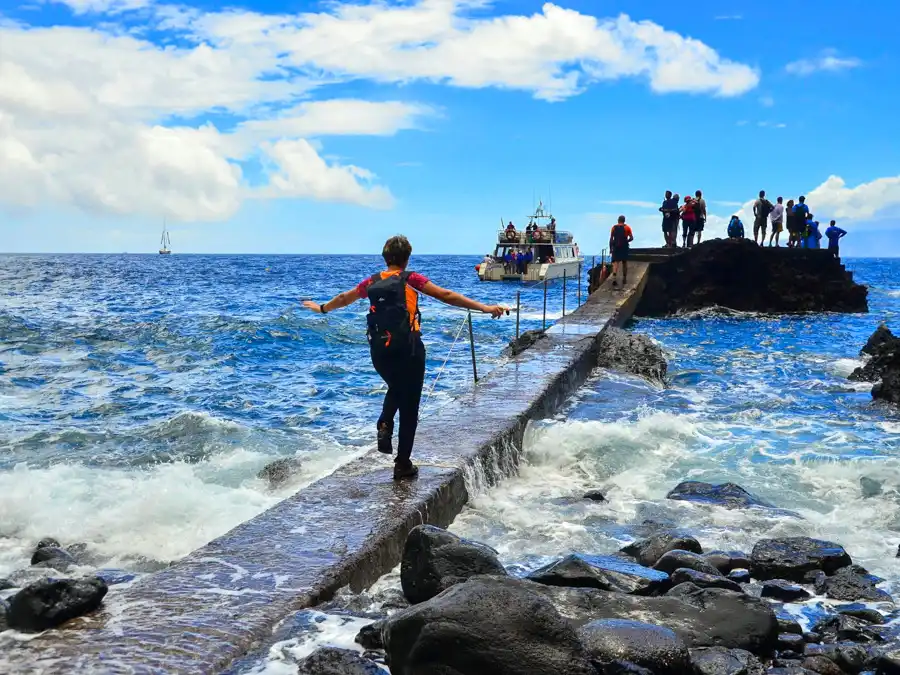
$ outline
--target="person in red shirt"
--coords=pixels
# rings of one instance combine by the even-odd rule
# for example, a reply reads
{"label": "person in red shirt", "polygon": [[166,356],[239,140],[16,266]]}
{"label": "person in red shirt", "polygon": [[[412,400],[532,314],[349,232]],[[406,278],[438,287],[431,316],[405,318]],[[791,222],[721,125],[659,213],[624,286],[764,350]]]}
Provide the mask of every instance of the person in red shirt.
{"label": "person in red shirt", "polygon": [[611,258],[613,265],[612,278],[613,276],[612,286],[615,290],[617,286],[618,274],[621,267],[622,273],[622,289],[627,282],[627,261],[629,256],[630,242],[633,241],[633,234],[630,226],[626,224],[626,217],[623,215],[618,217],[618,223],[611,228],[610,237],[610,244]]}
{"label": "person in red shirt", "polygon": [[696,215],[695,206],[692,197],[688,195],[684,197],[684,204],[681,208],[682,230],[682,247],[687,248],[689,244],[689,234],[692,245],[693,236],[696,232]]}
{"label": "person in red shirt", "polygon": [[386,454],[393,454],[392,440],[395,416],[399,410],[400,420],[397,455],[395,460],[394,479],[415,478],[419,470],[411,461],[425,371],[425,348],[421,338],[418,293],[424,293],[449,305],[486,313],[498,319],[507,309],[500,305],[486,305],[453,291],[439,287],[422,274],[406,270],[412,250],[406,237],[399,235],[386,240],[382,253],[387,269],[362,281],[355,287],[338,295],[321,305],[312,301],[302,302],[306,308],[323,314],[347,306],[360,299],[369,298],[370,309],[367,319],[367,333],[373,365],[388,387],[377,426],[377,449]]}

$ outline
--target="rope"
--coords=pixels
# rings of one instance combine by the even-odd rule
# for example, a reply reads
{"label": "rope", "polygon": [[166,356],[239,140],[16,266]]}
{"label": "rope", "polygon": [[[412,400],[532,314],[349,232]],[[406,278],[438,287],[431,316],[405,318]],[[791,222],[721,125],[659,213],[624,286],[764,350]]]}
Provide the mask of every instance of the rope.
{"label": "rope", "polygon": [[445,367],[448,362],[454,348],[460,337],[462,332],[466,325],[468,317],[468,313],[462,320],[461,322],[455,338],[448,351],[445,359],[434,379],[422,406],[423,409],[427,405],[438,381]]}

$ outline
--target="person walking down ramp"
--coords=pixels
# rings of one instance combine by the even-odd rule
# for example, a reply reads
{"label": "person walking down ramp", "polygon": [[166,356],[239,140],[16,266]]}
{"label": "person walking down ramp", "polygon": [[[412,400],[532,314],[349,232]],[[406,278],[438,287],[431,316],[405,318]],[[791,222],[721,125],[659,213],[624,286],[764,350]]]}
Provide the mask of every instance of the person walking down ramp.
{"label": "person walking down ramp", "polygon": [[840,258],[839,247],[840,239],[846,236],[847,232],[841,228],[836,226],[836,220],[831,220],[828,228],[826,229],[825,234],[829,242],[828,251],[836,258]]}
{"label": "person walking down ramp", "polygon": [[418,292],[424,293],[449,305],[487,313],[498,319],[507,309],[499,305],[486,305],[450,290],[439,287],[422,274],[406,270],[413,249],[405,236],[395,236],[386,241],[382,253],[387,269],[362,281],[355,287],[338,295],[321,305],[312,301],[302,302],[306,308],[323,314],[347,306],[360,299],[368,298],[370,307],[367,317],[367,332],[373,366],[388,386],[377,426],[377,449],[384,454],[393,454],[392,441],[395,414],[399,411],[400,425],[394,471],[394,479],[416,478],[418,469],[411,460],[425,373],[426,351],[421,338],[421,316],[418,306]]}
{"label": "person walking down ramp", "polygon": [[626,224],[626,217],[623,215],[618,217],[618,222],[612,228],[610,234],[610,242],[611,258],[613,265],[612,278],[613,276],[612,286],[615,290],[618,286],[619,272],[621,269],[621,285],[623,289],[627,281],[627,263],[629,255],[630,243],[633,239],[633,234],[630,226]]}

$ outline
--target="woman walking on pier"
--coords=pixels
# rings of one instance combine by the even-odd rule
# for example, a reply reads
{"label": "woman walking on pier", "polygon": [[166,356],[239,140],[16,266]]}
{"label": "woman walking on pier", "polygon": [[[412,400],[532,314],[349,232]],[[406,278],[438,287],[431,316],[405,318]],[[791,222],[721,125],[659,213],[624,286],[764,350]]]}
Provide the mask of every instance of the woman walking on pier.
{"label": "woman walking on pier", "polygon": [[363,280],[355,287],[338,295],[321,305],[312,301],[302,302],[306,308],[323,314],[347,306],[360,299],[369,298],[370,310],[367,316],[367,332],[373,366],[388,386],[377,426],[377,450],[386,454],[393,454],[392,440],[395,416],[399,410],[400,420],[397,455],[395,460],[394,479],[415,478],[419,469],[410,460],[417,426],[420,402],[425,373],[425,348],[421,338],[418,293],[422,292],[449,305],[490,314],[497,319],[508,309],[500,305],[486,305],[453,291],[439,287],[422,274],[405,270],[413,248],[405,236],[399,235],[386,240],[382,253],[387,269]]}

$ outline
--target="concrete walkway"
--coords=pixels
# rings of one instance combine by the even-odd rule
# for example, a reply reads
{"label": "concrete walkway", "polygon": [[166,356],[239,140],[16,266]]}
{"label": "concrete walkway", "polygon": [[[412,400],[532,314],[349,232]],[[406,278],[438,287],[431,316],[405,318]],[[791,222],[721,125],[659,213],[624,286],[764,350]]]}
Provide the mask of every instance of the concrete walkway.
{"label": "concrete walkway", "polygon": [[594,367],[598,337],[607,326],[621,326],[631,317],[647,279],[648,263],[631,263],[628,288],[614,293],[608,281],[582,306],[547,330],[547,336],[515,358],[497,367],[470,391],[420,422],[414,456],[422,471],[415,482],[393,482],[389,458],[374,452],[350,463],[172,565],[125,590],[99,612],[11,649],[0,660],[20,665],[16,672],[69,673],[215,673],[267,640],[275,624],[291,612],[324,602],[346,584],[360,591],[398,564],[408,530],[423,521],[447,527],[467,502],[466,477],[489,485],[515,470],[527,421],[551,416],[574,390],[581,386]]}

